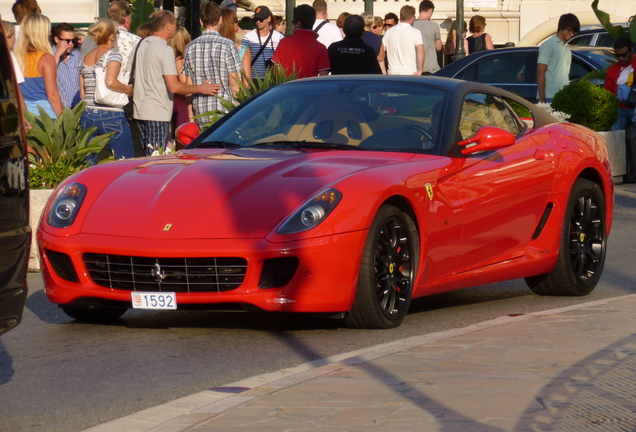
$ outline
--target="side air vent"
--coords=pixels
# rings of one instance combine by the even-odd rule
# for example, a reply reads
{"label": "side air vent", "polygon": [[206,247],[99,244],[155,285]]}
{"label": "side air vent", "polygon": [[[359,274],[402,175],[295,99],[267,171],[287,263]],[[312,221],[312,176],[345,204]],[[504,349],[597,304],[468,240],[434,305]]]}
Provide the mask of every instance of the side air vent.
{"label": "side air vent", "polygon": [[554,205],[553,203],[548,203],[535,230],[533,234],[532,239],[533,240],[537,239],[541,234],[546,224],[553,209]]}
{"label": "side air vent", "polygon": [[66,254],[49,250],[46,250],[46,256],[52,267],[58,276],[63,279],[75,283],[79,282],[78,276],[75,271],[70,257]]}

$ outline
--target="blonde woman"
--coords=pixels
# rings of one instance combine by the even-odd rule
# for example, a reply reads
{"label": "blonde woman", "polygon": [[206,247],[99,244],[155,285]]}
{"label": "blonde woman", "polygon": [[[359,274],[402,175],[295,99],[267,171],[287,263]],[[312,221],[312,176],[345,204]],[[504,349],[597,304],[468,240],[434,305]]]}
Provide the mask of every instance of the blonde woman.
{"label": "blonde woman", "polygon": [[91,127],[97,127],[96,134],[105,134],[111,132],[115,132],[107,145],[117,159],[134,158],[134,153],[130,128],[124,114],[123,108],[99,104],[95,100],[96,74],[94,70],[98,67],[106,69],[105,80],[106,86],[112,91],[126,94],[131,98],[133,90],[131,85],[125,85],[117,80],[122,62],[122,55],[114,49],[118,27],[116,22],[109,19],[102,19],[89,28],[88,34],[96,43],[97,47],[85,55],[80,66],[80,95],[86,104],[86,108],[81,118],[80,123],[84,129]]}
{"label": "blonde woman", "polygon": [[374,18],[374,22],[372,28],[372,32],[378,36],[382,36],[383,35],[383,31],[384,23],[383,18],[379,16],[375,16]]}
{"label": "blonde woman", "polygon": [[[168,40],[168,44],[173,48],[175,55],[175,60],[177,72],[177,77],[181,83],[187,83],[187,77],[182,74],[186,45],[191,42],[191,37],[188,31],[182,26],[178,26],[174,37]],[[173,112],[171,124],[172,135],[173,139],[176,128],[183,124],[193,120],[194,115],[192,110],[191,101],[191,96],[186,96],[178,94],[173,94]]]}
{"label": "blonde woman", "polygon": [[56,118],[63,111],[63,106],[57,85],[57,66],[49,40],[51,25],[50,20],[43,14],[27,14],[22,20],[21,33],[13,51],[25,79],[20,88],[26,104],[27,110],[39,117],[38,107],[43,108],[51,118]]}
{"label": "blonde woman", "polygon": [[229,8],[221,8],[221,23],[219,26],[219,34],[224,37],[233,41],[236,45],[243,70],[249,74],[251,69],[251,57],[252,59],[250,48],[246,45],[241,44],[241,42],[236,36],[239,29],[237,16],[235,11]]}

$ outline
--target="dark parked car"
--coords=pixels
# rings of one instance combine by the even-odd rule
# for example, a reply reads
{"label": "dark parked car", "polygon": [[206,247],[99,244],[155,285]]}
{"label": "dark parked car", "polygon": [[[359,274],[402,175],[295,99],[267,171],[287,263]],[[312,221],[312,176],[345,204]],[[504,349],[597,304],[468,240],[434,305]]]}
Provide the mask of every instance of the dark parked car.
{"label": "dark parked car", "polygon": [[[599,47],[613,47],[614,40],[603,26],[598,25],[596,26],[589,26],[586,28],[582,28],[578,34],[568,41],[568,45]],[[622,24],[623,28],[627,31],[627,24]]]}
{"label": "dark parked car", "polygon": [[[537,80],[536,75],[538,52],[539,46],[515,47],[484,51],[472,54],[454,62],[438,71],[434,75],[484,83],[492,85],[515,93],[531,101],[536,101],[537,89]],[[570,80],[576,80],[581,78],[596,69],[604,69],[617,61],[611,49],[572,46],[572,63],[570,71]]]}
{"label": "dark parked car", "polygon": [[12,63],[3,30],[0,25],[0,335],[20,323],[27,295],[26,277],[31,239],[31,230],[29,224],[29,200],[28,169],[25,131],[15,76],[12,69]]}

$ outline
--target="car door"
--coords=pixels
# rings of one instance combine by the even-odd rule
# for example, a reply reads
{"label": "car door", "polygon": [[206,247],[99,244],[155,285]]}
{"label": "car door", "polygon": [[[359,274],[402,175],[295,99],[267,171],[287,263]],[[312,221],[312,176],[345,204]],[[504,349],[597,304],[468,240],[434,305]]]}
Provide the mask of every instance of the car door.
{"label": "car door", "polygon": [[456,75],[456,78],[488,84],[513,92],[527,99],[532,100],[536,98],[537,87],[536,82],[536,67],[538,54],[536,50],[524,50],[506,51],[498,52],[494,50],[476,60]]}
{"label": "car door", "polygon": [[554,157],[530,136],[524,138],[522,124],[509,106],[502,98],[486,93],[470,93],[464,99],[459,127],[460,140],[474,136],[481,127],[489,125],[499,127],[517,136],[516,143],[500,150],[484,152],[464,157],[463,166],[456,176],[464,211],[464,225],[461,250],[458,262],[458,273],[522,256],[544,210],[554,181]]}
{"label": "car door", "polygon": [[2,30],[0,25],[0,335],[20,322],[27,294],[26,287],[26,276],[31,238],[31,231],[29,225],[29,194],[27,178],[27,165],[24,127],[20,113],[16,83],[12,70],[12,63]]}

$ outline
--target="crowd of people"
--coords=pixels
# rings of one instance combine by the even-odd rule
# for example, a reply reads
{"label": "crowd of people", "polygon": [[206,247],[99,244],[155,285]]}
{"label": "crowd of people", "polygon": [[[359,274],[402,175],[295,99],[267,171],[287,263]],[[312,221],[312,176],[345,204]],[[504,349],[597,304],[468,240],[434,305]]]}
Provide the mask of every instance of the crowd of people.
{"label": "crowd of people", "polygon": [[[65,107],[74,108],[81,100],[87,104],[80,123],[85,127],[95,126],[100,134],[114,132],[108,146],[117,159],[149,154],[172,145],[175,129],[184,122],[195,121],[202,126],[209,123],[212,112],[224,111],[224,107],[219,98],[232,100],[242,84],[248,85],[249,78],[263,78],[269,69],[279,68],[300,78],[330,74],[392,74],[429,75],[440,69],[439,55],[452,62],[458,40],[463,40],[466,54],[494,48],[492,38],[485,32],[486,22],[482,16],[474,15],[467,26],[472,36],[457,38],[456,23],[451,27],[446,43],[442,43],[439,25],[431,20],[435,7],[431,0],[421,0],[418,11],[411,5],[402,6],[398,14],[388,13],[383,18],[366,12],[361,14],[341,13],[335,21],[329,20],[327,0],[315,0],[312,5],[299,5],[294,10],[290,27],[281,16],[275,16],[267,6],[257,6],[249,20],[252,30],[243,30],[239,25],[236,1],[226,0],[220,5],[214,2],[202,3],[199,13],[203,34],[193,39],[172,12],[161,10],[154,13],[150,21],[140,26],[134,35],[131,31],[132,16],[129,2],[121,0],[110,1],[106,17],[91,26],[85,38],[77,37],[74,26],[60,22],[51,32],[51,22],[41,11],[36,0],[17,0],[12,7],[17,25],[3,22],[11,43],[27,111],[39,116],[42,110],[52,118],[59,116]],[[123,106],[101,96],[102,92],[125,94],[132,103]]]}

